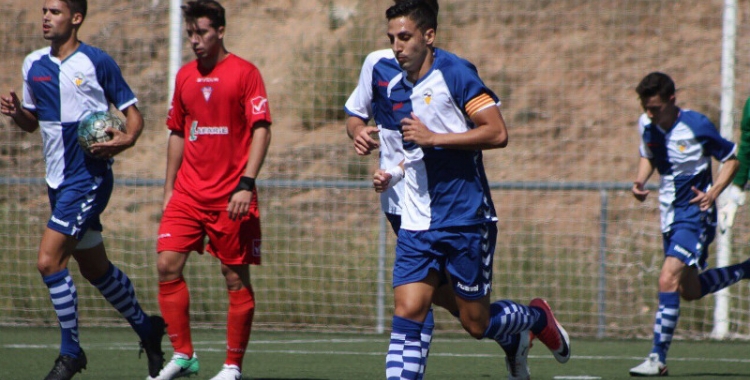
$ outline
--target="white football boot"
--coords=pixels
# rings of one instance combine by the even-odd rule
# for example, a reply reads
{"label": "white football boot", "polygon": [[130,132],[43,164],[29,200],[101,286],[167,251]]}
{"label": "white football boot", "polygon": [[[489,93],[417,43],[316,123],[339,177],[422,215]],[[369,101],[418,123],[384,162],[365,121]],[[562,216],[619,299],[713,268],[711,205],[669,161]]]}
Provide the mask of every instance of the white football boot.
{"label": "white football boot", "polygon": [[210,380],[241,380],[242,376],[239,367],[235,365],[230,365],[224,364],[222,370],[215,376]]}
{"label": "white football boot", "polygon": [[520,341],[515,355],[505,357],[506,367],[508,371],[508,380],[530,380],[530,371],[527,362],[528,353],[530,348],[530,340],[528,331],[522,331],[520,334]]}
{"label": "white football boot", "polygon": [[629,372],[631,376],[640,377],[663,376],[668,376],[668,370],[666,365],[659,360],[659,356],[655,353],[651,353],[643,363],[635,367],[631,368]]}

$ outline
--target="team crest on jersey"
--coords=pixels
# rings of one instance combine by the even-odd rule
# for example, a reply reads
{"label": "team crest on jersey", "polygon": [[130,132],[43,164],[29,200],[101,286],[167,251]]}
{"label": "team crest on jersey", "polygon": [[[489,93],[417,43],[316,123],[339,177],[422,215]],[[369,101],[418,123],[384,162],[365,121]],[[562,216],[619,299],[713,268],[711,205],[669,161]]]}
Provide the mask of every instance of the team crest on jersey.
{"label": "team crest on jersey", "polygon": [[84,82],[84,77],[83,73],[79,72],[78,72],[74,74],[74,84],[78,87],[80,87]]}
{"label": "team crest on jersey", "polygon": [[201,90],[203,94],[205,101],[208,102],[210,98],[212,91],[212,87],[208,86],[206,86],[201,89]]}
{"label": "team crest on jersey", "polygon": [[253,115],[264,114],[267,112],[267,100],[265,97],[259,96],[257,97],[256,97],[251,100],[252,110]]}
{"label": "team crest on jersey", "polygon": [[423,96],[424,102],[428,105],[430,105],[433,93],[431,89],[430,90],[429,88],[424,91]]}
{"label": "team crest on jersey", "polygon": [[677,148],[681,153],[684,153],[688,146],[688,142],[684,140],[681,140],[676,142]]}

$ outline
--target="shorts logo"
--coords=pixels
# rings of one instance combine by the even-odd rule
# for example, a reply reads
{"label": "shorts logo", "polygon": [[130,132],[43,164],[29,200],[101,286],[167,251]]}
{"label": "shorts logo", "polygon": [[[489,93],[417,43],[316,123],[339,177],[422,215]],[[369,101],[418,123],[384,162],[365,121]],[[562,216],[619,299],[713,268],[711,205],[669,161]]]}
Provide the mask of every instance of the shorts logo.
{"label": "shorts logo", "polygon": [[676,252],[681,254],[688,258],[692,256],[692,253],[687,250],[679,245],[675,245],[674,249]]}
{"label": "shorts logo", "polygon": [[461,290],[466,292],[473,293],[478,292],[479,290],[479,285],[469,286],[462,283],[458,282],[456,286]]}
{"label": "shorts logo", "polygon": [[253,243],[253,253],[252,253],[254,257],[260,257],[261,255],[261,240],[254,240]]}
{"label": "shorts logo", "polygon": [[158,239],[168,238],[171,237],[171,233],[162,233],[164,234],[159,234],[157,238]]}
{"label": "shorts logo", "polygon": [[251,101],[252,109],[252,113],[253,115],[264,114],[267,112],[267,100],[265,97],[259,96],[254,98]]}
{"label": "shorts logo", "polygon": [[68,227],[70,226],[70,223],[59,219],[54,216],[51,216],[50,220],[54,223],[62,226],[67,228]]}

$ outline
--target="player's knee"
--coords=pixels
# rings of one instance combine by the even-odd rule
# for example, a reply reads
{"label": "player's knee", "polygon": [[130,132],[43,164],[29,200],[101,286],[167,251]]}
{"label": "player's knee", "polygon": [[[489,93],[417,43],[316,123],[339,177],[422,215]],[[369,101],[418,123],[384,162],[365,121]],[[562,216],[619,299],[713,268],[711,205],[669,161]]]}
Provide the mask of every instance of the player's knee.
{"label": "player's knee", "polygon": [[466,331],[474,338],[478,340],[480,340],[484,338],[486,327],[484,328],[481,326],[477,324],[472,324],[468,325],[463,326]]}
{"label": "player's knee", "polygon": [[178,253],[174,252],[160,252],[157,262],[157,270],[160,282],[169,281],[179,278],[182,274],[183,261],[179,259]]}
{"label": "player's knee", "polygon": [[662,274],[659,278],[659,290],[662,292],[673,292],[678,290],[679,286],[679,279],[675,277],[670,275]]}
{"label": "player's knee", "polygon": [[484,320],[484,321],[476,319],[464,319],[462,316],[461,323],[464,329],[474,338],[479,340],[484,338],[489,322],[490,321]]}
{"label": "player's knee", "polygon": [[41,255],[40,253],[37,263],[37,269],[42,276],[46,276],[54,274],[59,272],[66,268],[65,267],[64,263],[57,259],[51,256],[47,255]]}
{"label": "player's knee", "polygon": [[37,269],[39,273],[43,276],[47,276],[55,273],[58,272],[57,268],[58,267],[51,262],[52,261],[40,259],[37,262]]}

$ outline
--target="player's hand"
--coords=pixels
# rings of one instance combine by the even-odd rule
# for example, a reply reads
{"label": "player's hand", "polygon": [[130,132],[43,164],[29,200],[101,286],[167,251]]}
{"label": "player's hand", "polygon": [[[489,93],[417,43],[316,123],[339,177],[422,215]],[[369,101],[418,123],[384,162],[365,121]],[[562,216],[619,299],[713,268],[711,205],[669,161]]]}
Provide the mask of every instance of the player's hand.
{"label": "player's hand", "polygon": [[110,127],[105,128],[106,133],[112,136],[112,139],[108,141],[99,143],[95,143],[91,145],[90,150],[91,154],[98,158],[105,159],[111,158],[123,151],[127,149],[133,145],[133,137],[124,132]]}
{"label": "player's hand", "polygon": [[698,189],[692,185],[691,190],[696,196],[689,201],[690,204],[698,204],[701,211],[705,211],[714,205],[715,197],[712,192],[703,192]]}
{"label": "player's hand", "polygon": [[718,212],[718,225],[722,233],[723,232],[732,228],[736,214],[737,209],[741,206],[745,204],[746,199],[746,195],[743,189],[736,185],[730,184],[722,193],[717,200]]}
{"label": "player's hand", "polygon": [[0,96],[0,113],[13,118],[17,116],[21,109],[21,104],[20,100],[17,95],[14,91],[10,91],[9,96]]}
{"label": "player's hand", "polygon": [[389,188],[389,184],[393,176],[382,169],[377,169],[373,175],[373,187],[377,193],[381,193]]}
{"label": "player's hand", "polygon": [[401,124],[403,133],[403,140],[407,142],[412,142],[422,147],[430,147],[434,146],[432,141],[435,134],[427,128],[412,111],[410,118],[408,117],[401,120]]}
{"label": "player's hand", "polygon": [[647,197],[650,192],[649,190],[645,189],[645,187],[643,183],[639,182],[634,182],[634,183],[631,190],[635,198],[639,201],[643,202]]}
{"label": "player's hand", "polygon": [[249,190],[239,190],[234,193],[230,198],[227,208],[228,215],[231,220],[235,220],[247,214],[249,210],[250,205],[252,198],[253,192]]}
{"label": "player's hand", "polygon": [[371,154],[370,153],[374,150],[379,148],[379,142],[372,137],[373,134],[377,134],[379,132],[378,127],[366,126],[359,129],[358,133],[354,137],[354,147],[357,154],[362,156]]}

